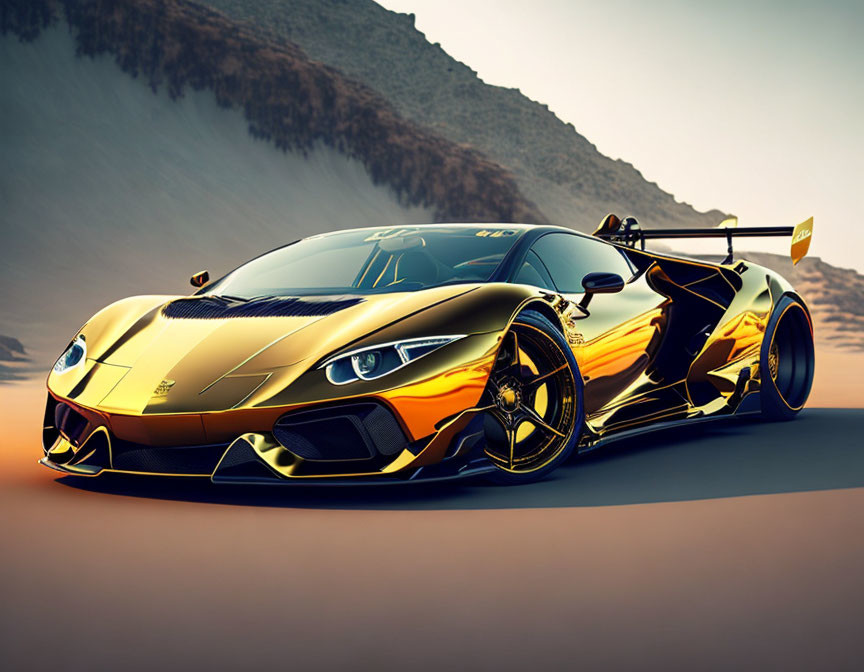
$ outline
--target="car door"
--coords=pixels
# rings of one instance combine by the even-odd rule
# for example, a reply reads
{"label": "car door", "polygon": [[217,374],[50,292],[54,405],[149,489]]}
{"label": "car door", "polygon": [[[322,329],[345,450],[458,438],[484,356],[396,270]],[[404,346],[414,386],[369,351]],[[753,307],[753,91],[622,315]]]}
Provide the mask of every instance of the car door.
{"label": "car door", "polygon": [[[596,239],[562,232],[545,234],[533,244],[529,255],[536,255],[554,286],[571,304],[565,315],[568,338],[584,381],[584,403],[587,425],[599,433],[647,421],[672,406],[686,412],[686,402],[676,394],[670,399],[659,399],[656,392],[666,383],[652,369],[652,361],[661,341],[666,322],[664,314],[669,299],[650,288],[643,274],[634,274],[635,268],[620,249]],[[626,282],[623,291],[613,294],[598,294],[591,297],[584,310],[578,307],[585,297],[582,280],[590,272],[604,272],[619,274]]]}

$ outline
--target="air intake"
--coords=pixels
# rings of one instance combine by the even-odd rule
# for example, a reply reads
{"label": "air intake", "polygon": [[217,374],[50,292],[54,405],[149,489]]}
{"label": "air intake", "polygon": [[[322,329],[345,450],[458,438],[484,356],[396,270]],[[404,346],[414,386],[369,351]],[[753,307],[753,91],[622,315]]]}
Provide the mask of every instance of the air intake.
{"label": "air intake", "polygon": [[75,409],[64,403],[60,403],[56,405],[54,415],[54,426],[64,434],[74,445],[78,446],[81,438],[88,426],[88,420]]}
{"label": "air intake", "polygon": [[323,461],[366,460],[378,456],[393,457],[407,446],[408,441],[392,412],[378,402],[361,402],[312,410],[291,412],[278,419],[274,426],[273,433],[277,441],[291,452],[306,460]]}
{"label": "air intake", "polygon": [[264,317],[326,316],[361,303],[364,299],[353,297],[314,300],[292,297],[269,297],[245,301],[241,300],[231,300],[215,296],[204,296],[176,300],[163,307],[162,316],[174,319],[215,319]]}

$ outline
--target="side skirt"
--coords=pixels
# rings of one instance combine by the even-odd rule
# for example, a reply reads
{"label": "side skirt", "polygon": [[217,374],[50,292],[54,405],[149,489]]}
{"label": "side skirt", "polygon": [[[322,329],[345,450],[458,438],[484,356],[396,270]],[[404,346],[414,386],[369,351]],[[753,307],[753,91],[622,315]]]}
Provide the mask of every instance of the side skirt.
{"label": "side skirt", "polygon": [[745,410],[743,402],[737,412],[720,415],[715,415],[649,424],[639,427],[611,434],[601,438],[595,442],[580,447],[577,454],[585,454],[615,442],[655,432],[676,428],[689,427],[693,425],[724,421],[745,417],[755,417],[760,415],[758,400],[758,393],[752,393],[745,398],[748,402]]}

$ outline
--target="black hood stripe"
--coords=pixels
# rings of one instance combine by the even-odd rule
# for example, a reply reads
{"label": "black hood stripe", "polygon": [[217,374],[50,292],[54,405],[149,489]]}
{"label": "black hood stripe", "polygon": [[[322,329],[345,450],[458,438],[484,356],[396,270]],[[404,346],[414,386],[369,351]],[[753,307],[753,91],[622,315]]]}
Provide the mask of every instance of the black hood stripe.
{"label": "black hood stripe", "polygon": [[365,299],[354,297],[310,300],[293,297],[268,297],[246,301],[225,299],[214,295],[174,300],[162,308],[162,316],[173,319],[212,319],[269,317],[326,316],[361,303]]}

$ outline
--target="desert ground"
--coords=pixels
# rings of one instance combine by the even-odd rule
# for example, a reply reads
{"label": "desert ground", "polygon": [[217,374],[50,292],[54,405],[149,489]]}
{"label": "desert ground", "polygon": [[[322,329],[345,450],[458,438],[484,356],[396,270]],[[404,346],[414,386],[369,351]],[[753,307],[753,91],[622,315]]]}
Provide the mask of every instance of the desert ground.
{"label": "desert ground", "polygon": [[[864,410],[824,408],[844,401],[824,383],[832,360],[823,356],[812,405],[795,422],[775,424],[737,421],[628,441],[574,461],[545,482],[514,489],[469,484],[432,487],[323,489],[215,487],[206,482],[109,477],[76,481],[38,466],[42,383],[7,384],[0,393],[5,439],[0,456],[0,538],[4,539],[0,578],[0,668],[11,670],[78,669],[333,669],[626,669],[860,669],[864,615],[864,453],[860,441]],[[850,401],[857,382],[840,380]]]}

